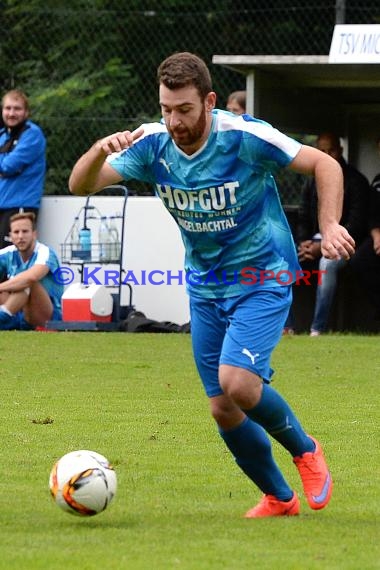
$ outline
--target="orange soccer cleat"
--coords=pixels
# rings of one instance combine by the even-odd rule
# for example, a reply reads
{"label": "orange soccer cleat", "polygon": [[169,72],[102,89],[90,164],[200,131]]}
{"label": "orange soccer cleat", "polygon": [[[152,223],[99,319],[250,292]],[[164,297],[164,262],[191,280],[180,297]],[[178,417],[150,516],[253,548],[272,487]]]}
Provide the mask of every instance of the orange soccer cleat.
{"label": "orange soccer cleat", "polygon": [[316,446],[315,452],[305,452],[302,456],[296,457],[293,460],[300,474],[302,480],[304,493],[311,509],[318,510],[324,508],[330,500],[332,492],[333,484],[331,476],[323,454],[321,446],[317,440],[310,436]]}
{"label": "orange soccer cleat", "polygon": [[259,503],[244,515],[245,518],[255,518],[281,516],[291,516],[298,515],[300,511],[300,503],[297,495],[295,491],[292,498],[289,502],[281,501],[272,495],[264,495]]}

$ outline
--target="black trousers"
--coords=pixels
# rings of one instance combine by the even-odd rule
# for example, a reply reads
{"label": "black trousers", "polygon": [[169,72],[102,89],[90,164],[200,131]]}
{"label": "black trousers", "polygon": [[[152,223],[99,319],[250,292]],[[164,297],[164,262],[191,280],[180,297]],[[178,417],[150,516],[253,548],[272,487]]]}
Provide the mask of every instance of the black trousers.
{"label": "black trousers", "polygon": [[372,237],[368,237],[358,248],[355,254],[351,259],[349,263],[367,292],[368,297],[374,306],[376,311],[376,318],[380,320],[380,256],[375,253],[373,246],[373,241]]}
{"label": "black trousers", "polygon": [[0,249],[7,246],[11,244],[9,237],[9,229],[10,231],[9,221],[11,216],[22,211],[27,212],[31,212],[35,213],[37,219],[39,208],[25,207],[24,208],[20,208],[0,209]]}

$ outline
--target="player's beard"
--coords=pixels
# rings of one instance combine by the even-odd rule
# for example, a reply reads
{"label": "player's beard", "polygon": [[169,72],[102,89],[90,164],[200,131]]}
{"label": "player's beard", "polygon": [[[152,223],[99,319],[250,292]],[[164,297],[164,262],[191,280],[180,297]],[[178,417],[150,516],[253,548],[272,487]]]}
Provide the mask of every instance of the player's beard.
{"label": "player's beard", "polygon": [[201,141],[204,136],[205,130],[206,130],[207,118],[206,110],[203,108],[200,113],[199,117],[195,124],[191,127],[182,126],[182,125],[173,129],[167,127],[170,135],[174,141],[179,147],[184,149],[195,146]]}

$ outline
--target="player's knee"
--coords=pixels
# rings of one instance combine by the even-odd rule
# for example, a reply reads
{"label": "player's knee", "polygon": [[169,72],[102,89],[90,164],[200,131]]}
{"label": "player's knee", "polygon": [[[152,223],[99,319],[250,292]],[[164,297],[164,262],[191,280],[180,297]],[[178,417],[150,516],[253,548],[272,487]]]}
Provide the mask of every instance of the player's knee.
{"label": "player's knee", "polygon": [[257,375],[247,370],[233,366],[221,365],[219,372],[219,382],[225,394],[236,404],[243,409],[249,409],[258,403],[260,399],[262,390],[262,379]]}
{"label": "player's knee", "polygon": [[231,401],[223,397],[218,398],[210,398],[210,404],[211,414],[213,418],[219,426],[225,429],[228,429],[238,424],[241,420],[241,410]]}
{"label": "player's knee", "polygon": [[218,406],[213,406],[215,407],[211,407],[211,414],[216,423],[221,426],[224,426],[229,417],[230,413],[229,410]]}

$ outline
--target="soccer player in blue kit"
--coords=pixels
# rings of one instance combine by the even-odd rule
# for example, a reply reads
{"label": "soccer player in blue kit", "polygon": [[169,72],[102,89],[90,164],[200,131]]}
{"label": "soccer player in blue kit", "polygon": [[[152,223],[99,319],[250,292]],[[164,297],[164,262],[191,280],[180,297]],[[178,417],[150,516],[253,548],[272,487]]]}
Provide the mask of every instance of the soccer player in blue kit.
{"label": "soccer player in blue kit", "polygon": [[60,266],[57,255],[51,248],[37,240],[36,219],[34,212],[19,212],[10,217],[10,236],[13,244],[0,249],[0,330],[30,330],[36,327],[45,325],[48,320],[61,320],[61,299],[63,292],[63,286],[55,276],[55,272],[59,270]]}
{"label": "soccer player in blue kit", "polygon": [[333,483],[319,442],[306,433],[289,405],[270,384],[273,371],[270,366],[271,353],[279,341],[291,302],[291,284],[299,268],[292,236],[281,206],[274,179],[277,169],[284,167],[315,176],[318,190],[323,255],[329,258],[350,257],[354,252],[354,240],[340,224],[343,191],[342,172],[336,160],[314,148],[300,144],[267,124],[248,115],[238,116],[215,109],[216,97],[206,63],[194,54],[185,52],[172,54],[158,68],[159,98],[163,121],[143,125],[134,131],[117,132],[97,141],[77,162],[70,176],[69,187],[73,194],[86,195],[123,180],[136,179],[152,183],[158,195],[179,226],[186,251],[185,266],[190,304],[191,327],[194,358],[221,436],[241,469],[263,493],[260,502],[245,514],[246,518],[299,515],[300,501],[295,491],[290,487],[273,458],[269,434],[290,453],[301,477],[305,495],[310,507],[317,510],[326,506],[330,500]]}

